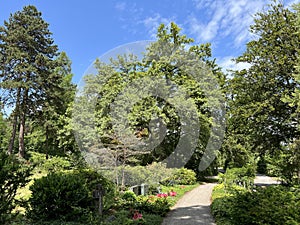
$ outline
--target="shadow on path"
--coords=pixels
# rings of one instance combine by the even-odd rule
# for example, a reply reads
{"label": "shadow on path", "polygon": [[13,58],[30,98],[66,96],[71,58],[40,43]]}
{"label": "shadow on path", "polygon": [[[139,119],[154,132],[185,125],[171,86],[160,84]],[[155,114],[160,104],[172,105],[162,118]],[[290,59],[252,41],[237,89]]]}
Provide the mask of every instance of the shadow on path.
{"label": "shadow on path", "polygon": [[216,184],[214,183],[206,183],[197,187],[191,191],[186,193],[176,204],[168,214],[161,225],[215,225],[214,220],[211,214],[210,208],[211,200],[211,195],[213,188]]}
{"label": "shadow on path", "polygon": [[194,206],[184,207],[180,207],[173,210],[169,213],[167,218],[165,218],[164,223],[163,221],[162,225],[213,225],[215,224],[211,216],[210,211],[210,206],[196,205]]}

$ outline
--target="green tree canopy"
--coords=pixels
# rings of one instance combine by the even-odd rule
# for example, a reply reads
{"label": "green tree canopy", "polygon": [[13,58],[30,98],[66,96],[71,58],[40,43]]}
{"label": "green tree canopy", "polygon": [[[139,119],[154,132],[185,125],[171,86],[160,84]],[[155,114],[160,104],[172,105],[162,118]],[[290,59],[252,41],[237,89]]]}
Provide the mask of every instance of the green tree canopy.
{"label": "green tree canopy", "polygon": [[[173,162],[168,166],[184,165],[188,162],[187,166],[197,171],[199,163],[207,145],[209,138],[214,135],[210,130],[211,126],[220,125],[220,121],[213,120],[213,108],[222,109],[222,94],[219,87],[224,80],[223,75],[211,55],[210,44],[192,45],[193,40],[180,33],[180,29],[174,22],[170,26],[160,25],[157,34],[157,41],[150,44],[141,60],[133,55],[125,55],[113,60],[108,64],[95,60],[96,75],[91,74],[84,77],[85,85],[77,98],[77,103],[75,107],[74,119],[77,123],[75,129],[81,139],[81,148],[91,152],[97,152],[103,156],[103,149],[108,149],[109,154],[115,153],[115,157],[124,162],[147,164],[153,161],[161,161],[171,156]],[[139,146],[146,139],[150,145]],[[176,153],[179,145],[182,149]],[[95,118],[89,121],[85,118]],[[220,109],[217,113],[223,114]],[[135,149],[138,145],[139,151]]]}
{"label": "green tree canopy", "polygon": [[283,146],[287,144],[291,138],[295,137],[297,130],[295,124],[296,120],[289,117],[295,112],[296,107],[282,101],[283,96],[291,96],[297,86],[294,75],[298,54],[296,49],[299,49],[300,41],[300,37],[295,24],[296,14],[276,1],[269,5],[267,11],[257,13],[254,20],[254,24],[250,27],[250,31],[253,35],[253,40],[247,43],[247,50],[235,61],[249,63],[251,68],[233,72],[233,78],[229,80],[228,89],[229,108],[228,121],[228,134],[224,147],[227,154],[227,160],[231,161],[245,158],[241,162],[242,164],[249,159],[248,154],[255,153],[263,157],[267,153],[274,156],[279,153]]}

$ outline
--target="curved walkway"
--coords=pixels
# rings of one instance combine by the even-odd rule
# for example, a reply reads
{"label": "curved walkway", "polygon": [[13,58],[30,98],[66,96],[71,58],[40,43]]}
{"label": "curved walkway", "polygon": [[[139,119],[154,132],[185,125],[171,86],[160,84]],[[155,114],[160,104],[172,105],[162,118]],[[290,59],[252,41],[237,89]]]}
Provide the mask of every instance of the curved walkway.
{"label": "curved walkway", "polygon": [[[210,211],[211,197],[212,192],[213,188],[217,183],[206,183],[199,186],[191,191],[187,193],[177,202],[175,206],[173,206],[167,216],[163,221],[162,225],[216,225]],[[274,178],[258,174],[254,181],[255,185],[260,186],[266,186],[275,184],[279,184],[280,182]]]}
{"label": "curved walkway", "polygon": [[216,184],[212,183],[208,183],[201,185],[189,192],[184,195],[172,208],[163,222],[162,225],[215,225],[214,220],[210,213],[211,195],[213,188]]}

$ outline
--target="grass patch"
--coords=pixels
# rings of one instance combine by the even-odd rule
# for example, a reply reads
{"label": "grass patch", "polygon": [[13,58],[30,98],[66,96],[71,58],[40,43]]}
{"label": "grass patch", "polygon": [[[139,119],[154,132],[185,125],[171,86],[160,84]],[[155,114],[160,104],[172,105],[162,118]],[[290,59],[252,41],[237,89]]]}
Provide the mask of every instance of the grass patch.
{"label": "grass patch", "polygon": [[191,185],[182,185],[166,186],[162,186],[162,192],[165,193],[170,193],[171,191],[176,192],[176,196],[172,197],[168,197],[172,199],[170,199],[171,206],[174,206],[179,199],[186,193],[192,190],[200,185],[198,182],[197,184]]}
{"label": "grass patch", "polygon": [[[30,182],[24,187],[17,190],[16,200],[26,200],[26,201],[30,198],[31,194],[31,190],[30,192],[29,187],[33,184],[35,179],[38,179],[42,177],[47,175],[47,172],[43,171],[43,172],[40,171],[38,172],[34,170],[32,175],[30,177]],[[26,211],[24,207],[18,206],[14,209],[15,210],[12,212],[17,213],[25,214]]]}

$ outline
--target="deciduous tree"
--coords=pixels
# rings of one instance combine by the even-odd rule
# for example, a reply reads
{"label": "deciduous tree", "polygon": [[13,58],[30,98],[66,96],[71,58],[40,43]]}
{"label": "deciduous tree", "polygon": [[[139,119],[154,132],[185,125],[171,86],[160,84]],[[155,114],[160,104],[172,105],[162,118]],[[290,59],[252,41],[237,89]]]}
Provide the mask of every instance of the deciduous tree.
{"label": "deciduous tree", "polygon": [[[228,137],[225,143],[227,153],[235,149],[245,149],[246,152],[253,153],[262,157],[266,154],[275,155],[298,133],[295,124],[296,120],[289,117],[295,112],[296,107],[282,101],[283,96],[291,96],[297,86],[294,75],[300,41],[300,37],[295,24],[296,14],[292,11],[276,1],[269,5],[267,12],[266,11],[255,14],[254,24],[250,26],[250,31],[253,36],[253,40],[247,43],[247,48],[245,52],[235,60],[238,62],[244,62],[250,64],[250,68],[233,72],[233,78],[229,80],[228,93],[229,100]],[[229,155],[228,161],[232,161]]]}

